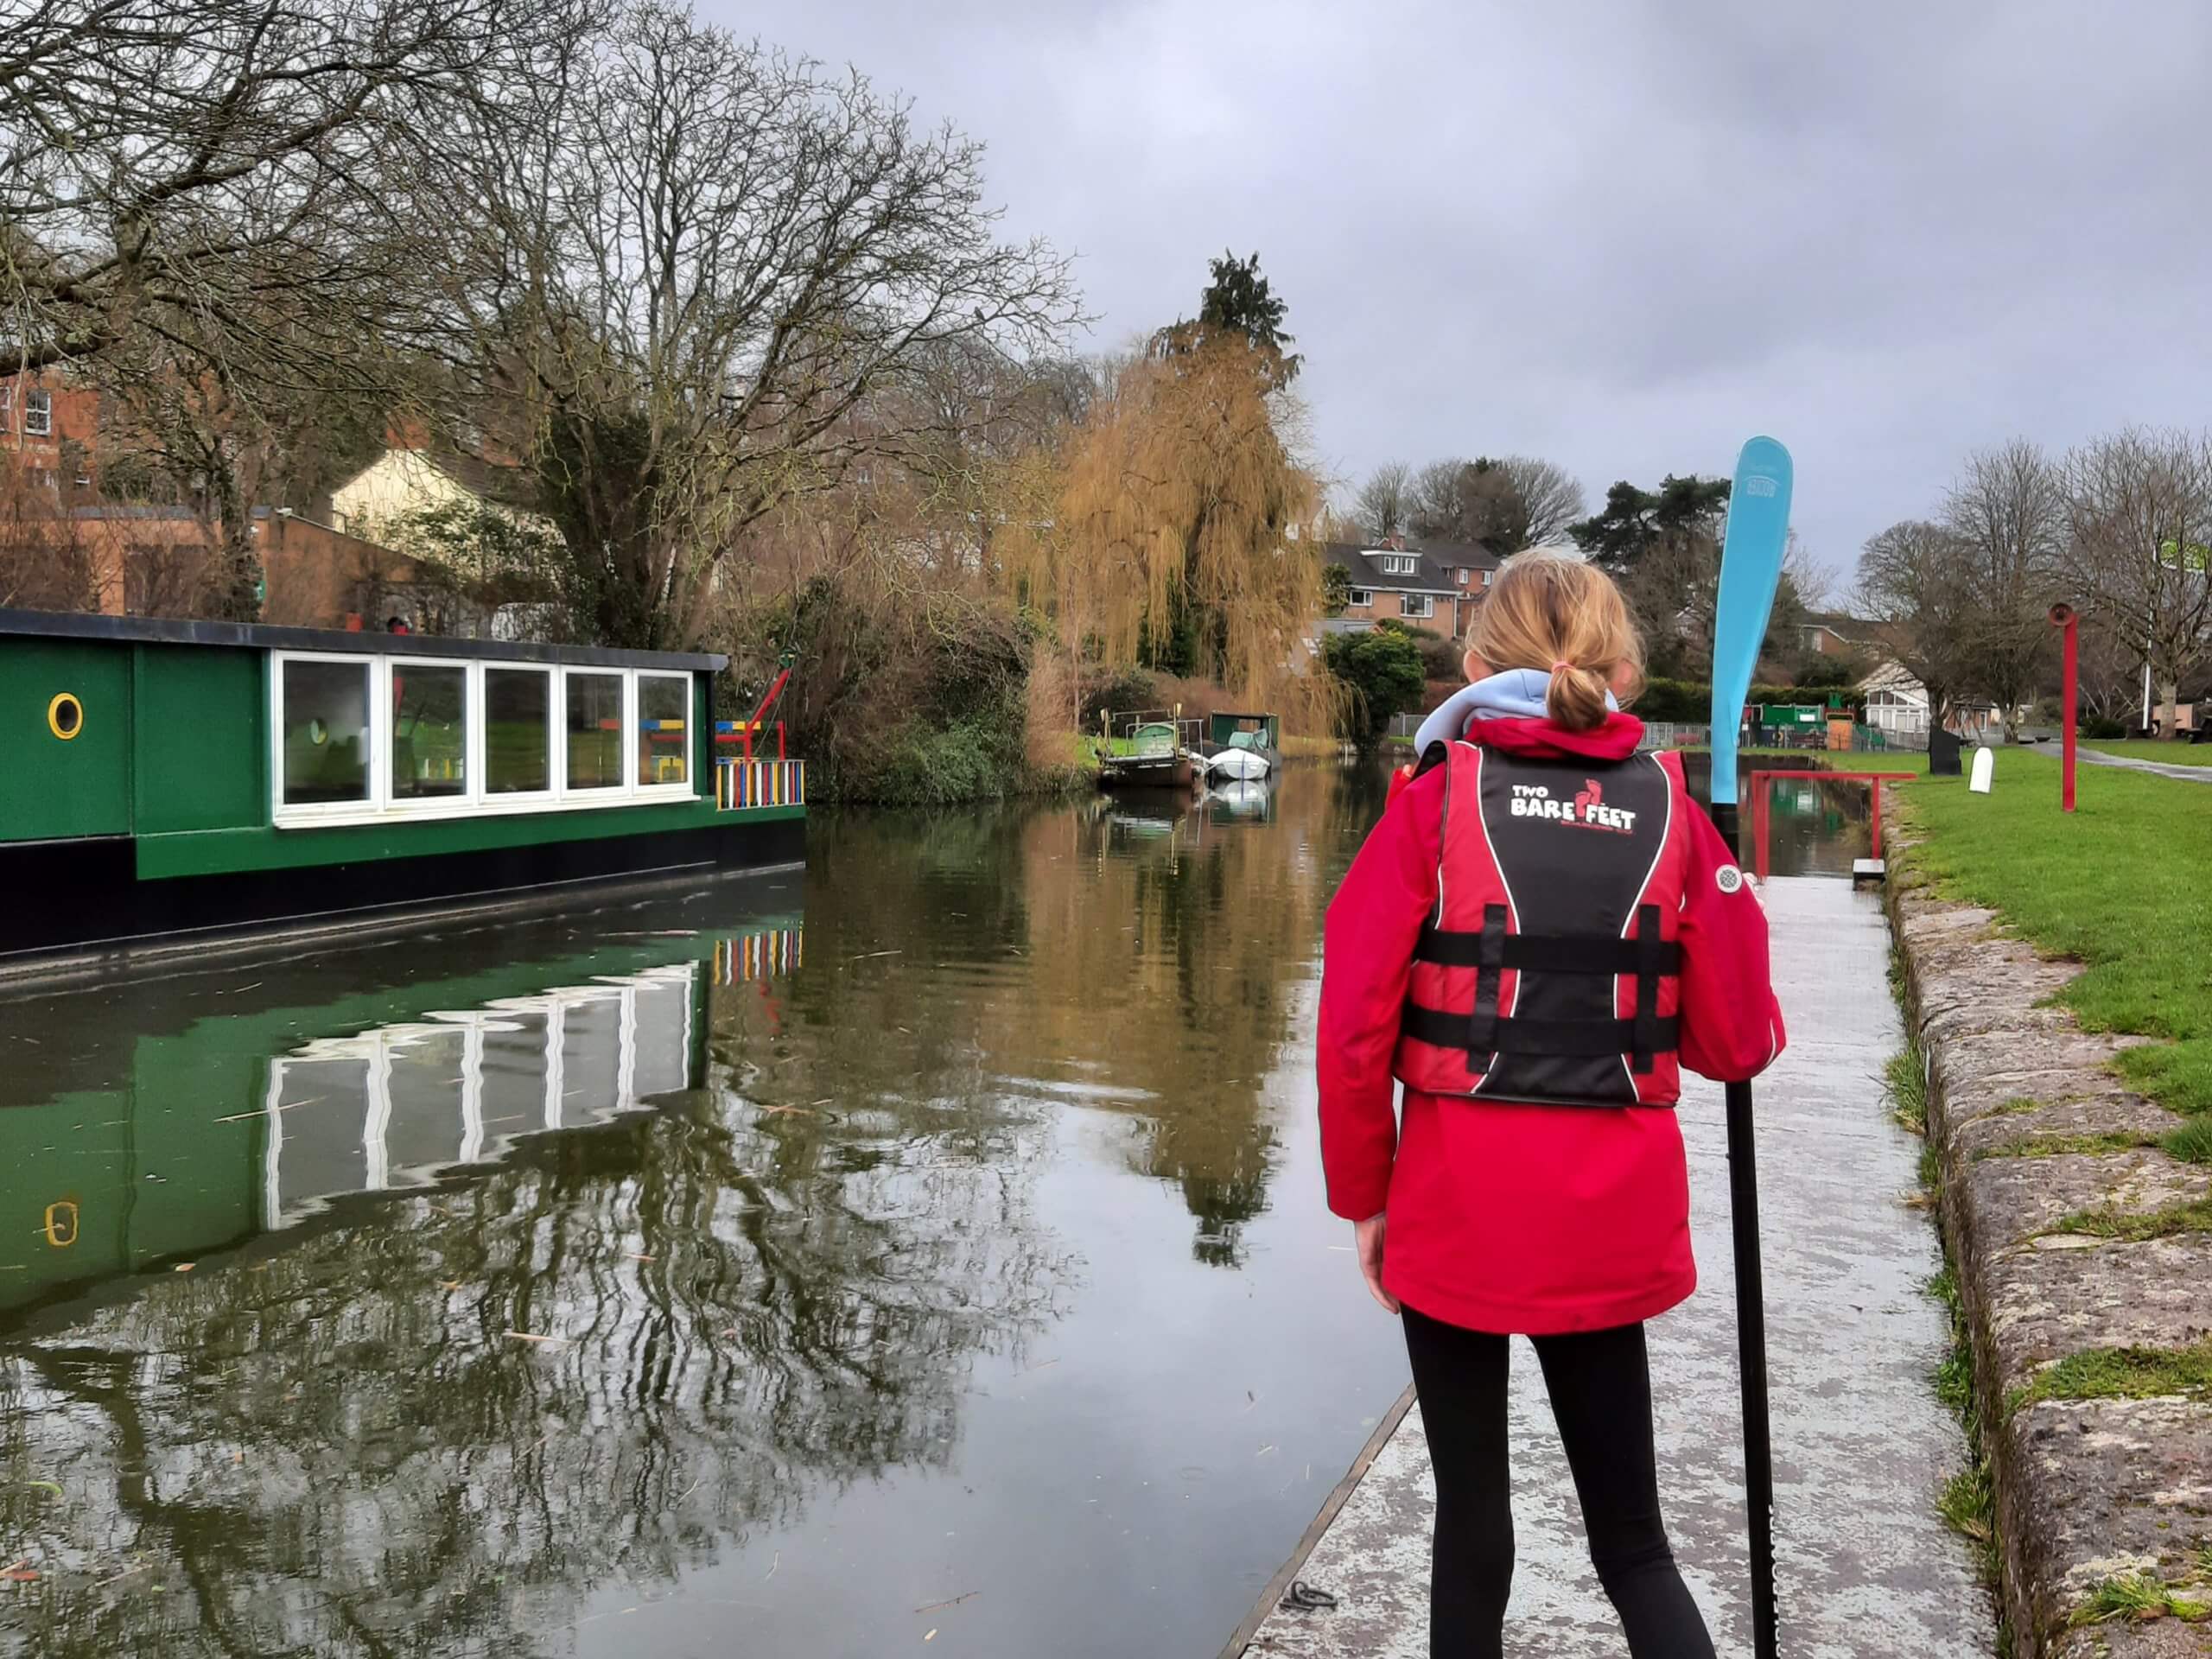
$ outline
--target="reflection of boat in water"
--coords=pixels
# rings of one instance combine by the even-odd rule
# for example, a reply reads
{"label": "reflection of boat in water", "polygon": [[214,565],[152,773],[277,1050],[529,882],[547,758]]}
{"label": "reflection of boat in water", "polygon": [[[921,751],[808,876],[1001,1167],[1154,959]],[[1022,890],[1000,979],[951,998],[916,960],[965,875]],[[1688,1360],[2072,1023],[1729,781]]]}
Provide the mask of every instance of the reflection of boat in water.
{"label": "reflection of boat in water", "polygon": [[1241,779],[1208,789],[1201,801],[1211,817],[1238,818],[1263,817],[1268,814],[1273,804],[1273,792],[1268,783]]}
{"label": "reflection of boat in water", "polygon": [[[787,973],[798,965],[801,932],[796,924],[753,923],[741,932],[604,935],[599,950],[378,987],[389,959],[358,960],[360,988],[324,1003],[245,986],[222,1015],[207,1017],[191,980],[179,986],[187,1016],[173,1027],[157,1017],[89,1053],[10,1072],[0,1122],[16,1152],[0,1178],[0,1309],[31,1302],[63,1285],[120,1278],[174,1256],[201,1257],[301,1224],[348,1195],[424,1187],[506,1158],[523,1137],[601,1126],[705,1081],[709,988]],[[37,1020],[39,1005],[25,1001],[3,1014]]]}

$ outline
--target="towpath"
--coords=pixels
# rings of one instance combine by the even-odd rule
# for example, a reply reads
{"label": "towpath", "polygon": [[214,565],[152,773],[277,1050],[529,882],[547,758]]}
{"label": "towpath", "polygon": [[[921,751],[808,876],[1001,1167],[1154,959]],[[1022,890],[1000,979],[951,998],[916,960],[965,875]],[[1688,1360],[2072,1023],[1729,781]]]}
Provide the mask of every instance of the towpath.
{"label": "towpath", "polygon": [[[1776,879],[1765,889],[1791,1048],[1756,1087],[1777,1503],[1777,1542],[1784,1650],[1797,1659],[1988,1659],[1996,1648],[1992,1611],[1967,1549],[1936,1515],[1938,1488],[1964,1461],[1961,1433],[1929,1386],[1946,1341],[1945,1316],[1923,1288],[1942,1263],[1931,1219],[1913,1203],[1919,1141],[1889,1121],[1878,1075],[1904,1038],[1887,984],[1890,938],[1877,897],[1834,879]],[[1694,1219],[1702,1284],[1697,1296],[1651,1328],[1663,1499],[1677,1554],[1724,1656],[1751,1652],[1722,1090],[1694,1082],[1680,1108],[1691,1156]],[[1282,1611],[1270,1592],[1228,1655],[1416,1659],[1424,1655],[1432,1483],[1416,1407],[1402,1419],[1294,1573],[1339,1599],[1334,1611]],[[1626,1649],[1585,1553],[1575,1501],[1531,1351],[1516,1342],[1513,1359],[1514,1509],[1520,1556],[1509,1622],[1507,1651],[1553,1659],[1613,1659]]]}

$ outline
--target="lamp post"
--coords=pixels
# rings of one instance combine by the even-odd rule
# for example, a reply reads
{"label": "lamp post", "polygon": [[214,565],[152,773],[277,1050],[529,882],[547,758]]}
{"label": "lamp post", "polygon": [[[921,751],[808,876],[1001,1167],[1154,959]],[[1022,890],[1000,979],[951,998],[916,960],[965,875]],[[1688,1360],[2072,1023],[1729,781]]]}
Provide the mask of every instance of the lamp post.
{"label": "lamp post", "polygon": [[2061,601],[2050,607],[2050,624],[2063,631],[2063,771],[2062,794],[2063,811],[2070,814],[2075,810],[2075,785],[2078,693],[2078,617],[2071,606]]}

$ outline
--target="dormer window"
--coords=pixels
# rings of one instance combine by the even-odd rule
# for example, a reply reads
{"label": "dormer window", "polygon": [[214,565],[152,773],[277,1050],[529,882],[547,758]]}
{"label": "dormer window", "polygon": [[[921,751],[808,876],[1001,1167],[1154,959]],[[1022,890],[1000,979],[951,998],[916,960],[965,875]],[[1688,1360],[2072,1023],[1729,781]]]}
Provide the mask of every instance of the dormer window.
{"label": "dormer window", "polygon": [[1376,556],[1382,574],[1395,575],[1409,575],[1416,573],[1419,567],[1419,558],[1416,555],[1386,552]]}

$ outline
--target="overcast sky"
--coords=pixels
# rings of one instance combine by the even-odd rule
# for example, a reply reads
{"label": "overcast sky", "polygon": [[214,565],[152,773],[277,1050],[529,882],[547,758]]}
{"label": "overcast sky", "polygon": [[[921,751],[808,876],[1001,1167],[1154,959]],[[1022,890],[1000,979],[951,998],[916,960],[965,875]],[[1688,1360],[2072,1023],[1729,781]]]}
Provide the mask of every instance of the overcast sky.
{"label": "overcast sky", "polygon": [[1795,453],[1797,527],[1822,563],[1847,571],[1866,537],[1897,518],[1929,512],[1966,451],[2020,433],[2059,448],[2121,422],[2212,423],[2212,6],[2203,0],[1743,5],[1699,0],[1400,4],[1332,0],[698,0],[702,13],[744,34],[861,69],[989,144],[988,175],[1012,233],[1039,233],[1076,253],[1099,349],[1193,310],[1210,256],[1257,250],[1296,334],[1323,467],[1349,484],[1385,459],[1521,451],[1556,459],[1581,478],[1593,503],[1618,477],[1650,486],[1666,471],[1727,474],[1742,438],[1765,429]]}

